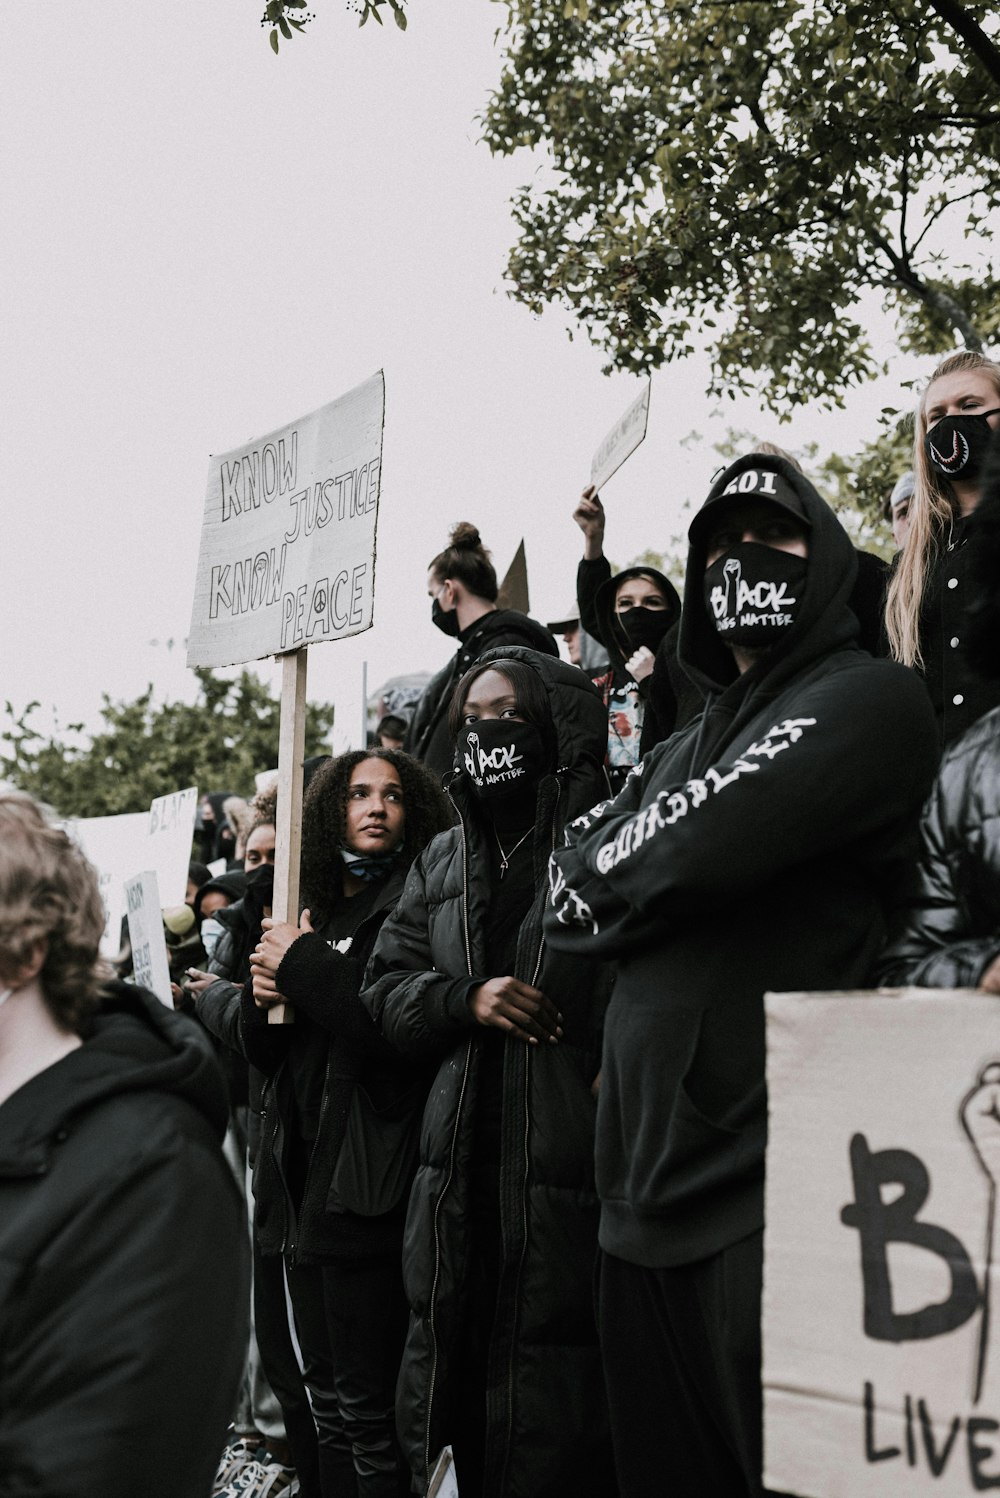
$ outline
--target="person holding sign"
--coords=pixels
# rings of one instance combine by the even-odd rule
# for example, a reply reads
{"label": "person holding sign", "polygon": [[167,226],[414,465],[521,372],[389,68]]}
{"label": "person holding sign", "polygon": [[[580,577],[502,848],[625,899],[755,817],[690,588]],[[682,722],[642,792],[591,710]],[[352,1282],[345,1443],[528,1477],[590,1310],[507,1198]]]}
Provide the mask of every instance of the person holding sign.
{"label": "person holding sign", "polygon": [[[398,750],[352,751],[321,765],[310,782],[303,809],[301,892],[305,906],[299,927],[265,918],[261,939],[250,959],[253,981],[243,998],[241,1032],[246,1057],[269,1078],[262,1100],[262,1128],[254,1175],[256,1246],[265,1259],[283,1255],[318,1439],[322,1498],[401,1498],[407,1491],[394,1430],[394,1393],[406,1322],[400,1265],[405,1204],[415,1164],[416,1134],[428,1079],[402,1064],[358,1001],[363,971],[380,926],[400,896],[412,860],[450,820],[444,795],[428,771]],[[267,1025],[267,1008],[287,1000],[296,1006],[293,1026]]]}
{"label": "person holding sign", "polygon": [[647,567],[628,567],[613,577],[603,550],[605,515],[598,493],[588,486],[573,514],[585,537],[585,551],[578,568],[577,591],[581,622],[585,631],[603,644],[609,655],[609,670],[595,679],[604,699],[608,718],[607,767],[613,790],[619,789],[642,755],[673,730],[677,714],[677,703],[665,660],[658,653],[679,617],[681,604],[676,589],[659,570]]}
{"label": "person holding sign", "polygon": [[761,1489],[760,1311],[766,1126],[764,993],[864,987],[869,983],[911,851],[919,809],[935,771],[936,735],[926,692],[914,674],[857,647],[858,622],[849,605],[857,564],[850,537],[807,479],[783,458],[755,452],[736,461],[716,481],[692,525],[679,643],[680,660],[705,695],[702,715],[652,751],[616,798],[573,822],[551,860],[546,939],[556,949],[588,960],[616,960],[617,977],[605,1024],[596,1149],[600,1213],[599,1318],[621,1498],[669,1490],[672,1498],[756,1498]]}
{"label": "person holding sign", "polygon": [[610,974],[598,964],[556,956],[541,939],[546,860],[564,824],[607,789],[603,769],[605,718],[599,696],[579,669],[530,650],[494,650],[462,677],[451,704],[450,725],[456,740],[456,772],[447,784],[462,824],[437,837],[413,869],[399,905],[381,930],[367,974],[364,998],[385,1037],[416,1065],[431,1062],[436,1072],[421,1128],[421,1158],[406,1218],[404,1276],[412,1314],[397,1396],[397,1423],[418,1491],[424,1492],[441,1447],[453,1445],[462,1498],[606,1498],[614,1492],[602,1375],[593,1320],[592,1278],[596,1241],[596,1200],[593,1187],[593,1124],[600,1027]]}
{"label": "person holding sign", "polygon": [[206,1038],[189,1018],[175,1013],[148,991],[106,978],[97,953],[105,919],[96,873],[66,833],[49,825],[30,797],[13,792],[0,795],[0,1377],[0,1485],[4,1492],[76,1498],[174,1498],[208,1494],[242,1369],[249,1257],[243,1209],[220,1147],[228,1113],[223,1083]]}
{"label": "person holding sign", "polygon": [[454,658],[432,678],[419,699],[407,732],[405,748],[441,778],[452,769],[452,742],[448,727],[448,712],[455,685],[463,673],[488,650],[509,645],[523,646],[557,657],[558,647],[548,630],[522,612],[497,607],[498,583],[489,552],[484,549],[478,529],[465,521],[453,527],[448,546],[430,562],[426,588],[432,601],[432,621],[443,633],[459,642]]}

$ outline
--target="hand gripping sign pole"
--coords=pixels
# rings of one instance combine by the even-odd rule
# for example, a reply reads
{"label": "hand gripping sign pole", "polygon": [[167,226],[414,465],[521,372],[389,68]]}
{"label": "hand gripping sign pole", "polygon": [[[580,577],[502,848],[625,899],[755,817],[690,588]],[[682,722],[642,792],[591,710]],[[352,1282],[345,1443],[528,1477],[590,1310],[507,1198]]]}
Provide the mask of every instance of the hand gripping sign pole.
{"label": "hand gripping sign pole", "polygon": [[[271,656],[282,657],[278,795],[273,915],[297,925],[305,714],[306,656],[309,645],[348,637],[371,627],[373,619],[374,573],[384,410],[384,381],[381,371],[365,383],[309,415],[211,460],[187,656],[189,666],[219,666],[245,663]],[[269,1022],[288,1022],[290,1006],[278,1005],[269,1011]]]}

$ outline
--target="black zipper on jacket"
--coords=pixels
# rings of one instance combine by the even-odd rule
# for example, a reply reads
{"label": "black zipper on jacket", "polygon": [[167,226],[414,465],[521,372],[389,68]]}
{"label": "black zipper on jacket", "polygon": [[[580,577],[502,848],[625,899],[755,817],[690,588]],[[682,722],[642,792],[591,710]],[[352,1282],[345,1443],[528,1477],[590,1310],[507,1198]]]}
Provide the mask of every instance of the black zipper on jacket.
{"label": "black zipper on jacket", "polygon": [[[427,1397],[424,1442],[425,1480],[429,1480],[432,1460],[431,1443],[431,1429],[438,1359],[438,1345],[435,1318],[441,1263],[440,1212],[453,1180],[460,1119],[471,1065],[472,1047],[471,1038],[466,1044],[466,1059],[456,1111],[449,1155],[448,1174],[436,1203],[434,1213],[434,1273],[431,1290],[428,1318],[428,1329],[432,1345],[431,1365]],[[459,813],[462,844],[462,894],[463,926],[468,972],[472,976],[471,948],[468,923],[468,849],[464,821]]]}

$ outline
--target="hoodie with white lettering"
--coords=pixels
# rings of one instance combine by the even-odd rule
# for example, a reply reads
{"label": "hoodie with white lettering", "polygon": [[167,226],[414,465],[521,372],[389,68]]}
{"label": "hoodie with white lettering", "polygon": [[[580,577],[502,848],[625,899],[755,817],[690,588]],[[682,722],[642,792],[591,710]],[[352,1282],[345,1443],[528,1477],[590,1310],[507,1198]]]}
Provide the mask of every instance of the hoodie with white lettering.
{"label": "hoodie with white lettering", "polygon": [[[847,605],[857,568],[850,538],[807,479],[778,457],[750,454],[721,474],[692,528],[679,646],[680,662],[707,700],[701,716],[648,754],[616,799],[575,820],[551,860],[546,938],[553,948],[617,960],[618,976],[606,1019],[596,1145],[602,1248],[623,1259],[652,1268],[692,1262],[733,1244],[762,1225],[766,1119],[763,993],[865,986],[911,863],[916,820],[936,767],[936,735],[925,690],[912,672],[857,648],[857,621]],[[807,528],[809,557],[793,626],[741,676],[704,602],[706,509],[735,493],[766,499],[774,474],[792,488]]]}

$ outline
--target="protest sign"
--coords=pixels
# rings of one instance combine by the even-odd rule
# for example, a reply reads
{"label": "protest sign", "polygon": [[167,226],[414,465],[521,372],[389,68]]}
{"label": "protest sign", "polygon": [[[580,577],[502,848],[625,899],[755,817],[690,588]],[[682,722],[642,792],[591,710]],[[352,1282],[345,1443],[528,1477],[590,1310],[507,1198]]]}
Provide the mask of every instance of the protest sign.
{"label": "protest sign", "polygon": [[319,641],[347,637],[369,628],[372,624],[376,525],[380,481],[385,386],[381,372],[365,383],[313,413],[211,460],[210,465],[187,656],[188,666],[222,666],[283,654]]}
{"label": "protest sign", "polygon": [[197,801],[197,788],[190,787],[152,800],[150,808],[148,830],[149,846],[143,866],[155,870],[161,898],[165,906],[181,904],[186,900],[188,872],[191,857]]}
{"label": "protest sign", "polygon": [[899,993],[767,995],[769,1125],[763,1306],[765,1487],[812,1498],[958,1498],[1000,1485],[1000,1335],[991,1327],[990,1308],[996,1299],[996,1188],[1000,1175],[1000,1030],[996,998],[972,992],[906,990]]}
{"label": "protest sign", "polygon": [[106,817],[68,820],[60,824],[79,846],[98,874],[99,886],[106,917],[101,943],[101,954],[111,959],[119,953],[121,924],[125,911],[124,882],[147,862],[145,855],[148,845],[149,812],[140,812]]}
{"label": "protest sign", "polygon": [[644,440],[647,428],[651,381],[647,381],[642,392],[627,410],[603,440],[593,458],[591,469],[591,485],[599,492],[608,480]]}
{"label": "protest sign", "polygon": [[446,1445],[442,1450],[432,1472],[427,1492],[428,1498],[459,1498],[459,1492],[452,1447]]}
{"label": "protest sign", "polygon": [[167,1007],[173,1008],[168,963],[157,876],[154,870],[146,870],[126,880],[124,888],[135,982],[155,993]]}

